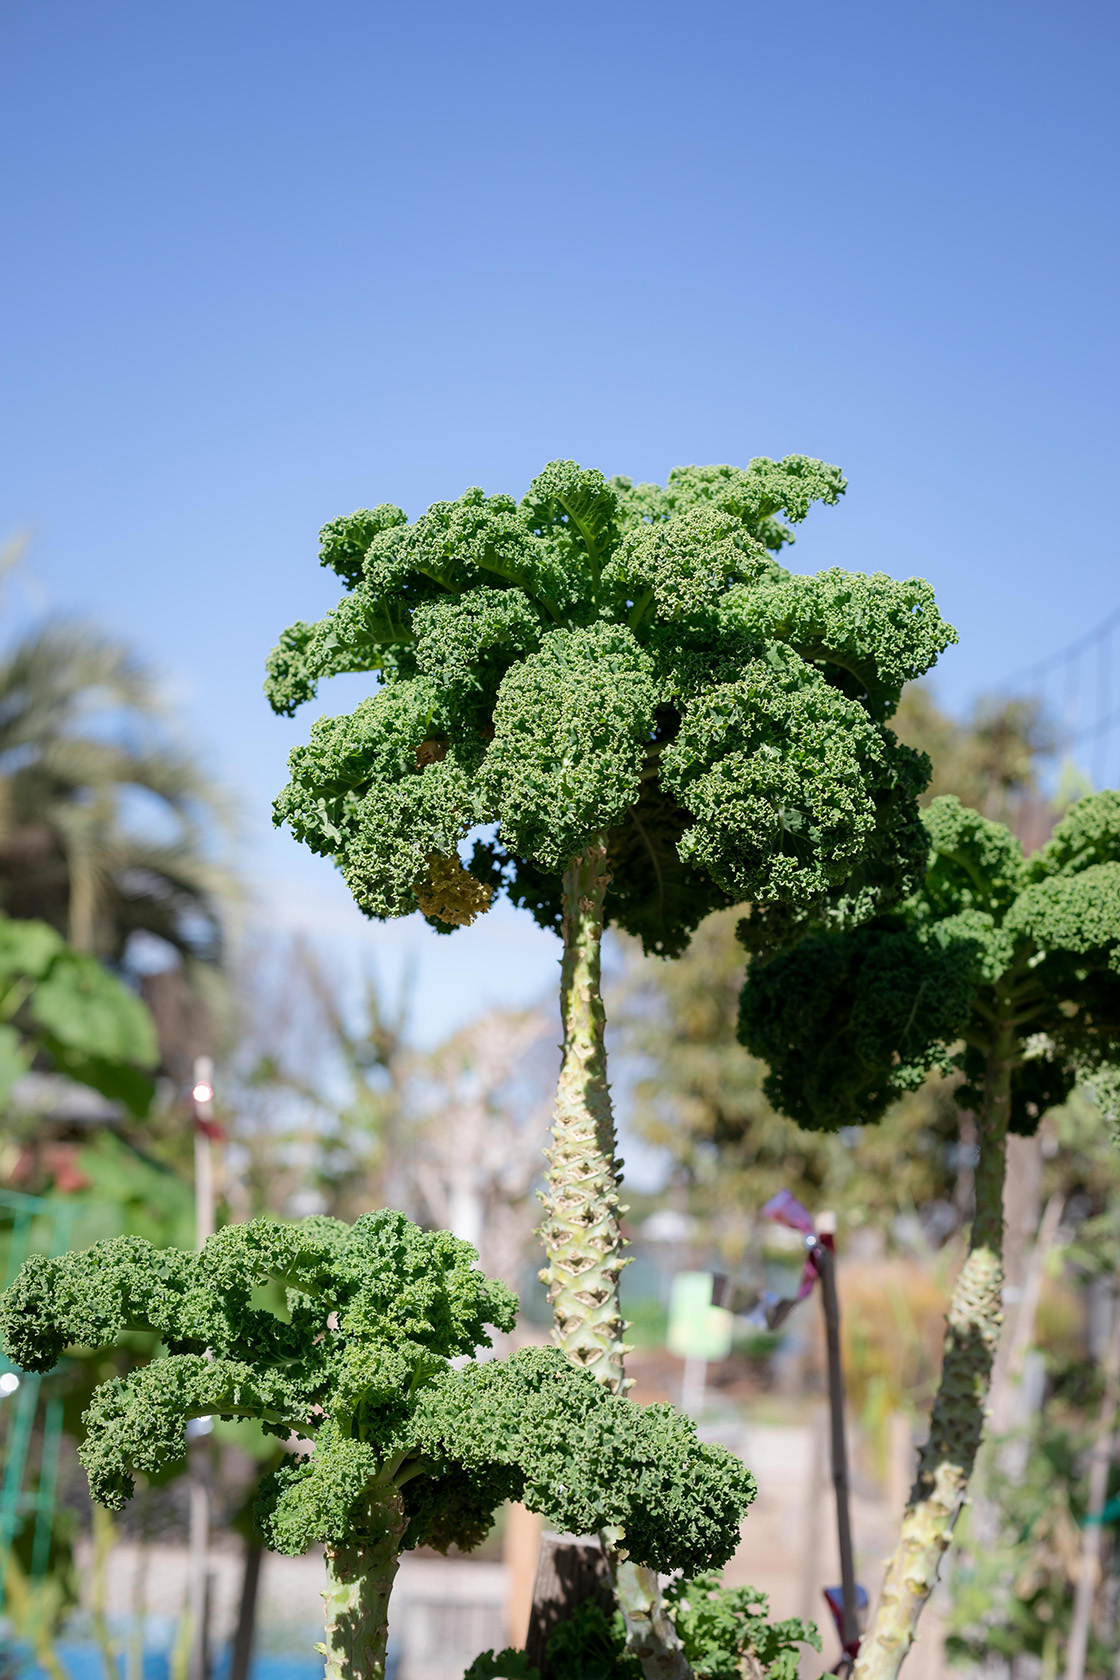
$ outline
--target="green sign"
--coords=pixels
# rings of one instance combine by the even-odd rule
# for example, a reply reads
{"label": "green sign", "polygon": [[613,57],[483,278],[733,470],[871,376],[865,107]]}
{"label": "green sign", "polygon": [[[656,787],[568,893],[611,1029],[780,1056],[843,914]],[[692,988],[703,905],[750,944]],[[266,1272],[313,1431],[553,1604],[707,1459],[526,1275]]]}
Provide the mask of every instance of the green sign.
{"label": "green sign", "polygon": [[673,1281],[670,1302],[667,1343],[669,1350],[680,1358],[716,1362],[725,1359],[730,1354],[732,1335],[732,1315],[726,1308],[712,1306],[712,1276],[708,1272],[689,1272],[677,1273]]}

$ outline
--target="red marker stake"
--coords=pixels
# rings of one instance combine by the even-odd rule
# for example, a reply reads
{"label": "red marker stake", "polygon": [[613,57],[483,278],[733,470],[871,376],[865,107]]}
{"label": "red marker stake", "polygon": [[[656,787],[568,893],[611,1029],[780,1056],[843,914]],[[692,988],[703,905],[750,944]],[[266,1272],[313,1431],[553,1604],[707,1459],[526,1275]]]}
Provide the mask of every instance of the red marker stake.
{"label": "red marker stake", "polygon": [[826,1331],[830,1419],[831,1471],[835,1494],[841,1575],[842,1609],[841,1641],[846,1655],[854,1662],[860,1639],[850,1515],[850,1491],[844,1413],[844,1393],[841,1351],[839,1299],[836,1284],[833,1244],[830,1235],[821,1235],[811,1251],[821,1279],[821,1295]]}

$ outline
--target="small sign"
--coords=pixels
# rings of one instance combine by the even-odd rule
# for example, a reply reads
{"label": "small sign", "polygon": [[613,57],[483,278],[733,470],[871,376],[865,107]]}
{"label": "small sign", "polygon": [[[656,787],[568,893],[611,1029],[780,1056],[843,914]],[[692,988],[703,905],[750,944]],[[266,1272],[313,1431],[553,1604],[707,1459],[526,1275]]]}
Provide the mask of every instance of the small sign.
{"label": "small sign", "polygon": [[677,1273],[673,1281],[670,1302],[667,1347],[679,1358],[717,1362],[727,1359],[731,1349],[733,1320],[731,1311],[712,1305],[713,1278],[709,1272],[690,1272]]}

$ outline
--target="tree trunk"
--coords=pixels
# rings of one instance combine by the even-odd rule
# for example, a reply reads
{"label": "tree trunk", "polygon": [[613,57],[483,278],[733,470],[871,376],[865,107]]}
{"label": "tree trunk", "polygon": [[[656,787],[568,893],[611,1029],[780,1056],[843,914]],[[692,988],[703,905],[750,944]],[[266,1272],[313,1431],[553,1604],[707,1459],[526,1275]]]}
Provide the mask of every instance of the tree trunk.
{"label": "tree trunk", "polygon": [[929,1437],[919,1456],[918,1470],[894,1553],[889,1562],[874,1622],[860,1649],[853,1680],[894,1680],[915,1638],[918,1620],[935,1584],[939,1566],[963,1504],[981,1438],[991,1375],[1002,1321],[1002,1281],[1003,1191],[1013,1049],[1010,1026],[999,1025],[987,1060],[983,1106],[977,1128],[979,1152],[975,1173],[975,1210],[968,1253],[956,1284],[948,1312],[941,1379],[931,1416]]}
{"label": "tree trunk", "polygon": [[384,1680],[388,1630],[388,1604],[399,1565],[399,1548],[406,1524],[399,1495],[384,1510],[388,1529],[376,1540],[326,1548],[327,1588],[323,1595],[325,1602],[325,1680]]}
{"label": "tree trunk", "polygon": [[[548,1262],[541,1272],[554,1310],[554,1338],[573,1363],[591,1371],[612,1393],[624,1390],[624,1344],[618,1282],[623,1264],[615,1130],[606,1070],[605,1014],[601,993],[602,906],[609,879],[604,841],[600,837],[568,865],[563,878],[561,1006],[564,1038],[553,1125],[542,1240]],[[692,1673],[671,1622],[662,1607],[656,1573],[627,1560],[621,1530],[602,1536],[627,1631],[628,1647],[640,1660],[646,1680],[688,1680]]]}

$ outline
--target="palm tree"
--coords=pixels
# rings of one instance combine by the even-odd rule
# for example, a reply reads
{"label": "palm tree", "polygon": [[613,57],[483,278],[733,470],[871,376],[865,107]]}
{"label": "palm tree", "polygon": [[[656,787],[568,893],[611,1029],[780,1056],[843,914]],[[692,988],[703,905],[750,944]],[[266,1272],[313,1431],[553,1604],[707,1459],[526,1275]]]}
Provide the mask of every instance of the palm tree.
{"label": "palm tree", "polygon": [[217,962],[221,949],[220,899],[226,884],[206,842],[220,803],[198,763],[171,740],[151,674],[125,645],[80,623],[55,620],[22,638],[0,656],[0,909],[17,918],[37,917],[56,927],[72,945],[119,966],[135,934],[150,934],[172,948],[186,964]]}

